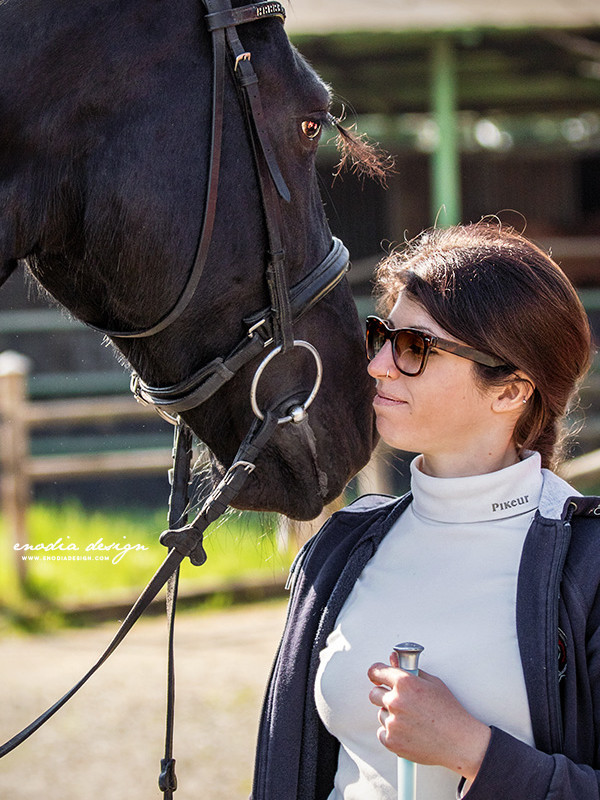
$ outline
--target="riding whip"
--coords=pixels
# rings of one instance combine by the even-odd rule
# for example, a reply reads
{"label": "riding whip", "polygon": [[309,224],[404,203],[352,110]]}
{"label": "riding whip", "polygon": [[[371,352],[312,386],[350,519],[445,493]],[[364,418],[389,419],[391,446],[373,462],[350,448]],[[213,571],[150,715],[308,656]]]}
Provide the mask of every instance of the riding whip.
{"label": "riding whip", "polygon": [[[398,788],[398,800],[416,800],[416,763],[398,756],[397,766]],[[398,667],[404,671],[414,675],[418,675],[418,663],[419,657],[424,648],[419,644],[412,642],[405,642],[395,645],[393,649],[398,658]]]}

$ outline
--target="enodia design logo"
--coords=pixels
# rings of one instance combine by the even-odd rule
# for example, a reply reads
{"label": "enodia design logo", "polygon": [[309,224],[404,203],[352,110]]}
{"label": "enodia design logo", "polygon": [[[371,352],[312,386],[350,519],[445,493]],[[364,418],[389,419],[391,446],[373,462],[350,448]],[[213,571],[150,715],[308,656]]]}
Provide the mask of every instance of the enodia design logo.
{"label": "enodia design logo", "polygon": [[[81,547],[73,542],[64,542],[61,536],[53,542],[49,543],[25,544],[15,543],[12,548],[16,551],[21,551],[29,554],[21,557],[29,559],[72,561],[101,560],[110,561],[114,564],[118,564],[126,554],[133,551],[146,551],[150,549],[146,545],[115,542],[105,543],[102,536],[95,541]],[[60,555],[67,552],[69,555]],[[28,555],[32,552],[36,555]]]}

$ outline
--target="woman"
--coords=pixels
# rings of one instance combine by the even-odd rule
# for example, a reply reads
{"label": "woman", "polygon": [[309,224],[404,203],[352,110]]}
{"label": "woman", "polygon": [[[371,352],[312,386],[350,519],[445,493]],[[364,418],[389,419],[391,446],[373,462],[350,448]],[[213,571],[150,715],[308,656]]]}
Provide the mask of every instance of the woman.
{"label": "woman", "polygon": [[[380,266],[378,280],[384,318],[367,320],[368,371],[376,382],[375,410],[379,434],[389,445],[421,454],[411,462],[411,493],[400,499],[366,496],[332,517],[302,551],[292,570],[292,590],[287,624],[266,697],[259,739],[253,800],[396,800],[397,755],[417,762],[418,800],[450,800],[458,795],[474,800],[589,800],[600,797],[600,589],[600,499],[582,497],[552,471],[560,461],[561,424],[590,360],[590,334],[586,315],[568,279],[547,255],[514,231],[489,222],[428,232]],[[389,655],[394,644],[408,639],[425,645],[418,677],[403,672]]]}

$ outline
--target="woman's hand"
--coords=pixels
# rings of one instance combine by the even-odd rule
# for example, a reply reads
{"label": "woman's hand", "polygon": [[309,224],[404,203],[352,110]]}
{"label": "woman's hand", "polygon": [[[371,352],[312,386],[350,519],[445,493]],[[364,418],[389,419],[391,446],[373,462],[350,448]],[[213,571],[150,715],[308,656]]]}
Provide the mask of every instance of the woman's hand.
{"label": "woman's hand", "polygon": [[371,702],[380,708],[378,737],[382,744],[397,755],[421,764],[445,766],[472,781],[479,770],[491,736],[490,728],[467,712],[441,680],[421,670],[417,676],[397,668],[397,656],[393,652],[391,658],[393,666],[378,663],[371,666],[368,672],[369,679],[376,685],[371,691],[369,697]]}

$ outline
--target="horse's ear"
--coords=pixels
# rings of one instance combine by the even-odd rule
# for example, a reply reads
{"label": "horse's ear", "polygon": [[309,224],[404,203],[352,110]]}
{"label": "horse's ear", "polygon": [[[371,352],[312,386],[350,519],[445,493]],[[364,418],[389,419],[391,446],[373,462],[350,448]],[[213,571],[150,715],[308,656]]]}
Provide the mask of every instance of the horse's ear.
{"label": "horse's ear", "polygon": [[9,260],[0,264],[0,285],[1,287],[10,276],[17,266],[18,262],[17,260]]}

